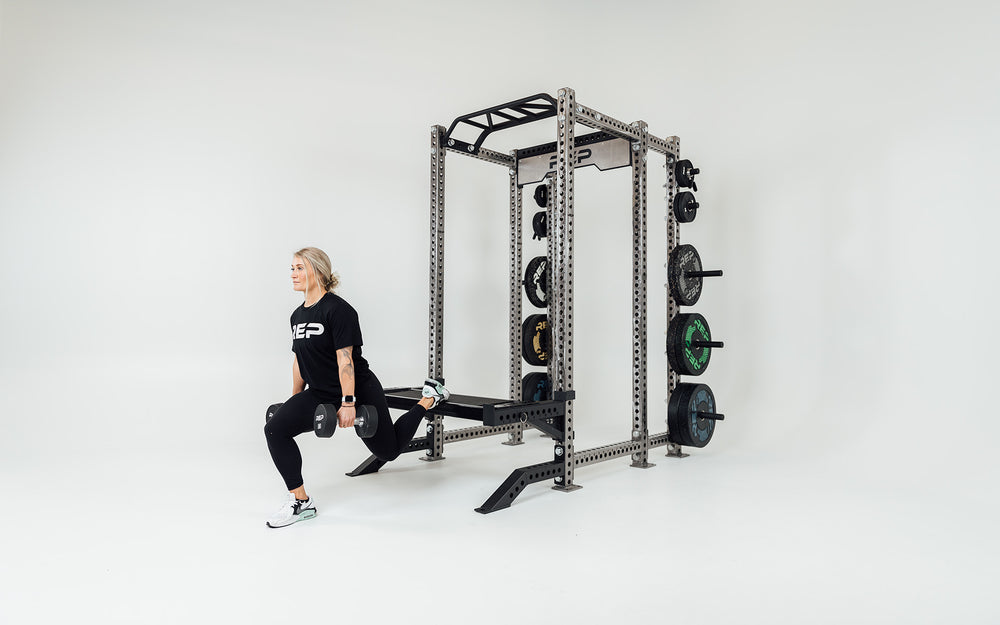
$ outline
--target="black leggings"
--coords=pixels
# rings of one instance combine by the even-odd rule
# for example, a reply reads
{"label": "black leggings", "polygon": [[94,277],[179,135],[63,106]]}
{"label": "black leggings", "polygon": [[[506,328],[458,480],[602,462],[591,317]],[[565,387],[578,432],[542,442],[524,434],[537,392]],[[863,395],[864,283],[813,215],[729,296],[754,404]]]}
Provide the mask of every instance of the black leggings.
{"label": "black leggings", "polygon": [[[341,397],[308,389],[294,395],[285,402],[265,426],[264,433],[274,463],[290,491],[302,486],[304,482],[301,474],[302,456],[293,436],[313,430],[314,409],[321,403],[333,403],[339,406]],[[373,372],[368,379],[355,390],[358,405],[365,404],[373,405],[377,410],[379,421],[375,436],[362,440],[373,454],[382,461],[395,460],[412,439],[426,413],[426,409],[417,404],[393,424],[382,386]]]}

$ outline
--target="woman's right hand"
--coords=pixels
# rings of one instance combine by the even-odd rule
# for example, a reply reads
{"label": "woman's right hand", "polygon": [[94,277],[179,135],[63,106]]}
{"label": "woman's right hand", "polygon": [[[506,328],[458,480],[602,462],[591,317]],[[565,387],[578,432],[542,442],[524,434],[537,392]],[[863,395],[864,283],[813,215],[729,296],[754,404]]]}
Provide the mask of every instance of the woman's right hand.
{"label": "woman's right hand", "polygon": [[342,428],[352,427],[354,424],[356,416],[356,407],[352,405],[353,406],[341,406],[337,413],[339,425]]}

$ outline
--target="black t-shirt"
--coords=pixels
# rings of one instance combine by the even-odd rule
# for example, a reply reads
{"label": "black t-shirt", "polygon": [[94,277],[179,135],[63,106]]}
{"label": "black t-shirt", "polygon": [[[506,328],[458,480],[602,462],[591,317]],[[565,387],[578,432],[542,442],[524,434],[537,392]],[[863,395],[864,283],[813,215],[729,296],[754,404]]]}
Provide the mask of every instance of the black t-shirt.
{"label": "black t-shirt", "polygon": [[353,345],[352,356],[355,375],[355,393],[370,374],[368,363],[362,355],[362,336],[357,313],[345,300],[333,293],[326,293],[320,300],[310,307],[303,305],[294,310],[290,318],[293,342],[292,350],[296,355],[300,373],[310,389],[328,393],[339,397],[343,395],[340,382],[336,350]]}

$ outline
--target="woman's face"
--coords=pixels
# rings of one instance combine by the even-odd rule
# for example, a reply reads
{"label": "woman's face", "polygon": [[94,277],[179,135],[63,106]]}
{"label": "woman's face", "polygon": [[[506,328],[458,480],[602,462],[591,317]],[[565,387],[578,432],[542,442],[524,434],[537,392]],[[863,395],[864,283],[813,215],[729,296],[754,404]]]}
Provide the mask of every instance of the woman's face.
{"label": "woman's face", "polygon": [[293,286],[293,290],[298,291],[306,292],[310,286],[314,286],[315,279],[311,267],[300,257],[294,256],[291,267],[291,274]]}

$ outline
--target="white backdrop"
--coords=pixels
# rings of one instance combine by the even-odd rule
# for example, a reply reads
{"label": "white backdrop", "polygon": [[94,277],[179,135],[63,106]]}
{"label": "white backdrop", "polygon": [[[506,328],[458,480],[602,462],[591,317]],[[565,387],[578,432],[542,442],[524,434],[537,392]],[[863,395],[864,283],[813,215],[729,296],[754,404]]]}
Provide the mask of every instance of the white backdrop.
{"label": "white backdrop", "polygon": [[[929,525],[932,536],[961,535],[970,556],[949,570],[970,594],[955,604],[969,621],[997,616],[972,581],[996,574],[997,538],[983,532],[998,520],[992,442],[1000,430],[993,401],[998,265],[992,237],[997,227],[1000,87],[996,72],[998,8],[988,2],[729,2],[421,3],[32,1],[0,1],[0,386],[5,407],[0,452],[5,522],[25,524],[24,496],[117,499],[140,489],[183,508],[194,490],[230,489],[235,480],[264,503],[282,492],[264,451],[259,414],[289,392],[288,314],[299,301],[288,285],[290,253],[307,244],[327,249],[342,280],[341,293],[360,311],[369,359],[385,385],[417,384],[426,372],[429,128],[480,108],[569,85],[580,102],[625,121],[646,120],[656,136],[679,135],[683,153],[701,168],[698,219],[680,232],[725,279],[710,280],[698,308],[725,344],[705,376],[727,417],[701,457],[738,471],[762,462],[781,474],[825,475],[834,485],[862,483],[889,498],[907,493],[915,517],[947,509],[947,521]],[[628,173],[577,172],[577,448],[628,439],[631,232]],[[506,391],[506,171],[454,155],[448,157],[445,375],[461,393],[499,395]],[[663,431],[663,400],[663,169],[650,167],[651,429]],[[544,123],[488,139],[487,146],[502,151],[552,140],[552,128]],[[338,469],[364,456],[343,436]],[[252,507],[235,523],[258,524],[267,511]],[[93,509],[81,507],[68,518],[96,522]],[[669,483],[671,468],[653,468]]]}

